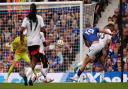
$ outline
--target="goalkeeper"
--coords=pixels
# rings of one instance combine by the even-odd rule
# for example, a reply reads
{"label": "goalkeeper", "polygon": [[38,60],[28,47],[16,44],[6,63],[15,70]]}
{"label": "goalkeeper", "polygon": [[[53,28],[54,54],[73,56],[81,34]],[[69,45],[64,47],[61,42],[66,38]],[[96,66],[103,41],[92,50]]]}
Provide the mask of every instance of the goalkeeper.
{"label": "goalkeeper", "polygon": [[[29,65],[30,65],[30,61],[29,57],[27,53],[27,48],[26,47],[27,43],[27,39],[26,35],[24,38],[24,42],[22,44],[20,40],[23,39],[19,36],[17,37],[16,37],[12,43],[10,45],[10,50],[13,54],[14,52],[14,60],[10,68],[9,69],[5,82],[8,82],[8,79],[10,75],[13,70],[15,65],[16,65],[16,63],[22,59],[25,61],[23,62],[25,62]],[[25,85],[27,85],[27,81],[26,79]]]}

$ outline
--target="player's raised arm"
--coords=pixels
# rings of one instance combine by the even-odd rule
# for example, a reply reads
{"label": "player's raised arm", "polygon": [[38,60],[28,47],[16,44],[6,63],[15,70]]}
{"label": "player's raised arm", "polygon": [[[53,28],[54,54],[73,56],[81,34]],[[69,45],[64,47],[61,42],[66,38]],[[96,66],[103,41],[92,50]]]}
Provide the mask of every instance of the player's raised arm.
{"label": "player's raised arm", "polygon": [[42,26],[40,32],[43,32],[45,39],[46,37],[46,32],[45,25],[43,28]]}
{"label": "player's raised arm", "polygon": [[[99,32],[111,35],[115,35],[115,28],[114,30],[115,27],[113,23],[110,23],[106,26],[107,27],[102,29],[99,29]],[[111,30],[111,32],[104,29],[107,29],[106,28],[109,29]]]}
{"label": "player's raised arm", "polygon": [[111,35],[115,35],[114,34],[113,32],[109,32],[104,29],[99,29],[99,32]]}

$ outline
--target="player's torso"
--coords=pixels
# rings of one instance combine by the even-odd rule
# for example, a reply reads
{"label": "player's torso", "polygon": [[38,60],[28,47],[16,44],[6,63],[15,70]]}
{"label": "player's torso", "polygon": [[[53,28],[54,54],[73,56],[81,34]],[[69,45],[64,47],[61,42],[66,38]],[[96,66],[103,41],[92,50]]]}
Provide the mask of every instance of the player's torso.
{"label": "player's torso", "polygon": [[18,37],[16,38],[15,47],[16,51],[14,52],[17,54],[21,53],[26,52],[27,48],[26,49],[27,43],[27,38],[25,36],[24,41],[24,43],[22,45],[20,41],[20,37]]}
{"label": "player's torso", "polygon": [[90,45],[91,44],[92,44],[93,41],[98,41],[98,39],[97,35],[98,31],[94,28],[90,28],[92,29],[89,28],[87,29],[85,29],[83,35],[85,40],[86,39]]}
{"label": "player's torso", "polygon": [[[107,44],[110,39],[111,41],[111,37],[113,36],[106,34],[102,33],[98,33],[99,41],[100,43],[106,45]],[[111,33],[112,32],[108,29],[105,30]]]}
{"label": "player's torso", "polygon": [[[28,42],[28,46],[34,45],[38,45],[40,42],[40,28],[41,28],[39,16],[37,14],[37,19],[38,23],[34,22],[29,23],[31,22],[28,20],[27,21],[27,32]],[[32,27],[31,25],[32,23]]]}

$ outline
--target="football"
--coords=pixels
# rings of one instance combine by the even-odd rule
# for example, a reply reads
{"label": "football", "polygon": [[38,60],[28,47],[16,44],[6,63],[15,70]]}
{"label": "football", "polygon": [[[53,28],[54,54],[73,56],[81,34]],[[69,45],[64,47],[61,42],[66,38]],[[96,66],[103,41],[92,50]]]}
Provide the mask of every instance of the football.
{"label": "football", "polygon": [[57,45],[56,43],[57,47],[61,48],[62,46],[63,48],[64,42],[63,40],[57,40]]}

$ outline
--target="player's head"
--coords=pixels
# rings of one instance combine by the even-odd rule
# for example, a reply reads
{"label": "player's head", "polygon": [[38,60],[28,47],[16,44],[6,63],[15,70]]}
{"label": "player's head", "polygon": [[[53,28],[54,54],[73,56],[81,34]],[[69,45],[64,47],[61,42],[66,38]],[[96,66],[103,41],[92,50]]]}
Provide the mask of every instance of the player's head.
{"label": "player's head", "polygon": [[110,29],[112,32],[115,31],[115,27],[114,23],[109,23],[109,24],[105,26],[105,28]]}
{"label": "player's head", "polygon": [[36,17],[37,11],[36,6],[33,2],[30,6],[30,12],[27,17],[34,22],[36,22],[37,18]]}
{"label": "player's head", "polygon": [[30,6],[30,11],[31,13],[35,13],[36,15],[37,11],[36,6],[33,2]]}
{"label": "player's head", "polygon": [[108,23],[112,23],[113,22],[113,18],[112,17],[108,17]]}

